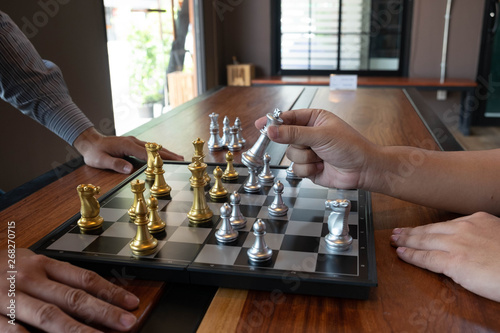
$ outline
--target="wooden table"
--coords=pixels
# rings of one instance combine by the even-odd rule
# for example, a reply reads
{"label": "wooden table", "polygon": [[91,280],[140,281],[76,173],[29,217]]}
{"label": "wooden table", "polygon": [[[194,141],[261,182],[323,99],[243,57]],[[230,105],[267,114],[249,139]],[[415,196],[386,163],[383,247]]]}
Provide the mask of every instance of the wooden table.
{"label": "wooden table", "polygon": [[[348,332],[376,332],[489,331],[500,330],[500,304],[475,295],[465,290],[446,277],[407,264],[398,259],[394,250],[389,244],[389,236],[393,227],[420,225],[454,218],[454,214],[409,203],[383,195],[374,193],[372,199],[377,265],[378,287],[372,289],[369,299],[365,301],[219,288],[199,327],[199,332],[302,332],[306,331],[317,332],[343,331]],[[254,120],[278,107],[283,110],[305,107],[324,108],[337,114],[373,142],[385,145],[408,145],[437,150],[438,146],[403,91],[396,89],[359,89],[355,91],[330,91],[326,88],[291,86],[270,87],[228,87],[208,93],[139,128],[132,133],[141,139],[160,143],[190,159],[192,152],[192,141],[200,136],[208,141],[209,113],[214,112],[229,116],[232,122],[237,115],[241,119],[245,137],[252,145],[260,133],[253,125]],[[16,246],[28,247],[76,213],[80,206],[75,189],[78,184],[88,182],[100,185],[103,194],[125,179],[123,175],[84,166],[0,212],[0,242],[2,248],[6,248],[6,233],[7,221],[16,221]],[[129,280],[110,276],[113,281],[141,297],[141,307],[134,312],[141,319],[137,329],[144,323],[167,284],[159,281]],[[206,148],[206,162],[224,162],[224,153],[209,153]],[[241,154],[237,152],[235,161],[239,163]],[[170,323],[165,323],[166,330]]]}

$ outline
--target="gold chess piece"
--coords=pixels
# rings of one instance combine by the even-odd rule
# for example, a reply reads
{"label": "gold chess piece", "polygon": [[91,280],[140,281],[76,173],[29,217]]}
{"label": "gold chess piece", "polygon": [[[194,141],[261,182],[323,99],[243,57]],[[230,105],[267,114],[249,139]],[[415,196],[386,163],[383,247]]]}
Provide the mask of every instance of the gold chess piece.
{"label": "gold chess piece", "polygon": [[[193,144],[195,152],[193,158],[195,157],[199,158],[200,163],[204,163],[204,159],[205,155],[203,151],[204,143],[205,143],[201,138],[197,138],[197,140],[193,141]],[[210,184],[211,180],[206,170],[205,171],[203,175],[203,176],[205,180],[206,184]]]}
{"label": "gold chess piece", "polygon": [[223,180],[234,180],[238,179],[239,174],[238,173],[234,168],[233,162],[234,158],[234,157],[231,151],[228,151],[225,156],[225,157],[227,164],[226,169],[223,174],[222,177]]}
{"label": "gold chess piece", "polygon": [[137,179],[131,182],[131,190],[134,194],[134,200],[132,206],[129,208],[128,213],[131,219],[135,219],[135,212],[138,202],[139,198],[145,201],[143,194],[145,190],[145,182],[146,181]]}
{"label": "gold chess piece", "polygon": [[155,178],[154,170],[154,166],[155,158],[156,155],[162,147],[160,144],[152,143],[147,142],[145,146],[147,153],[147,167],[145,171],[146,177],[151,180]]}
{"label": "gold chess piece", "polygon": [[223,173],[221,168],[218,166],[214,169],[213,174],[215,179],[215,183],[213,187],[210,189],[209,194],[212,199],[217,200],[227,197],[228,192],[224,187],[222,183],[221,178]]}
{"label": "gold chess piece", "polygon": [[164,197],[170,195],[171,188],[166,182],[164,178],[163,161],[157,151],[154,161],[154,170],[155,180],[153,185],[150,190],[151,194],[156,197]]}
{"label": "gold chess piece", "polygon": [[148,228],[151,233],[156,233],[164,231],[166,226],[165,222],[163,221],[159,215],[158,210],[158,199],[157,199],[153,196],[152,195],[148,201],[149,220],[148,218]]}
{"label": "gold chess piece", "polygon": [[158,242],[150,233],[148,229],[148,210],[143,198],[139,198],[137,204],[135,211],[135,217],[134,223],[137,227],[136,235],[131,241],[129,245],[133,253],[140,256],[152,254],[155,250],[158,244]]}
{"label": "gold chess piece", "polygon": [[100,206],[98,200],[93,196],[99,194],[100,190],[100,187],[89,184],[81,184],[77,187],[77,191],[81,202],[81,217],[77,223],[80,228],[82,232],[97,229],[101,226],[103,222],[103,218],[99,215],[100,211]]}
{"label": "gold chess piece", "polygon": [[204,189],[206,182],[203,175],[206,170],[207,165],[205,163],[201,163],[199,157],[193,157],[193,162],[187,166],[190,171],[191,171],[192,175],[190,178],[190,183],[193,190],[193,194],[194,200],[191,208],[187,215],[188,218],[191,224],[196,225],[204,224],[210,222],[213,216],[213,212],[212,212],[207,204]]}

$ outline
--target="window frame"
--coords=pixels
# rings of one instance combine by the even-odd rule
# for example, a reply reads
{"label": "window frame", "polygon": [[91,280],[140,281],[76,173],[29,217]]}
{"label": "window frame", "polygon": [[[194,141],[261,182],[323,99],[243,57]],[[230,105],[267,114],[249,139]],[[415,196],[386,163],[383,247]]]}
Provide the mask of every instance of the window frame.
{"label": "window frame", "polygon": [[[360,76],[393,76],[408,77],[409,58],[411,42],[411,28],[413,9],[413,0],[403,0],[403,23],[401,35],[401,46],[399,52],[399,65],[398,70],[343,70],[339,69],[331,70],[297,70],[281,69],[281,0],[271,0],[271,75],[319,75],[342,74],[356,74]],[[341,3],[348,0],[340,0]]]}

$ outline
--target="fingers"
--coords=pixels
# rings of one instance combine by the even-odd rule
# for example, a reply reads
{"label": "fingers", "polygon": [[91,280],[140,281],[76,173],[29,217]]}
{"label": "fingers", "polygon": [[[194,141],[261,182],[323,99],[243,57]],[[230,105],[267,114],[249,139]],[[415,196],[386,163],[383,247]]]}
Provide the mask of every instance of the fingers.
{"label": "fingers", "polygon": [[105,280],[94,272],[82,269],[72,265],[42,256],[34,256],[29,259],[33,268],[40,267],[44,270],[37,274],[31,272],[23,273],[19,280],[23,282],[23,292],[26,296],[37,300],[34,307],[29,311],[42,312],[39,316],[34,318],[35,322],[30,324],[42,327],[47,320],[53,317],[61,325],[74,325],[73,320],[68,321],[67,314],[81,318],[87,323],[95,323],[119,330],[127,330],[134,326],[137,319],[130,313],[121,308],[132,309],[138,307],[139,299],[134,295]]}
{"label": "fingers", "polygon": [[77,267],[70,264],[54,260],[46,257],[40,256],[40,260],[44,260],[44,266],[48,275],[51,279],[75,288],[81,289],[112,304],[131,310],[136,308],[139,304],[139,300],[136,296],[101,277],[94,272]]}
{"label": "fingers", "polygon": [[449,261],[449,253],[441,251],[436,251],[418,250],[410,248],[403,247],[399,247],[396,251],[399,257],[404,261],[419,267],[438,273],[442,273],[446,266]]}
{"label": "fingers", "polygon": [[19,305],[16,310],[18,318],[27,324],[28,324],[41,329],[47,332],[61,333],[66,332],[99,332],[81,323],[80,323],[66,314],[55,305],[46,303],[23,293],[17,293],[16,298]]}
{"label": "fingers", "polygon": [[[295,110],[291,110],[283,112],[280,117],[284,122],[285,125],[312,126],[320,113],[325,112],[325,110],[317,109],[297,109]],[[267,117],[263,116],[255,121],[256,128],[260,129],[265,126],[267,121]]]}
{"label": "fingers", "polygon": [[16,324],[14,325],[9,323],[9,318],[2,316],[0,316],[0,331],[6,333],[29,333],[26,329],[21,326],[18,322],[12,322]]}
{"label": "fingers", "polygon": [[302,164],[294,163],[293,168],[295,174],[300,177],[305,178],[310,178],[324,170],[324,163],[322,162],[318,162],[316,163],[312,163]]}
{"label": "fingers", "polygon": [[404,234],[393,234],[391,237],[391,242],[394,246],[403,247],[408,247],[413,249],[424,250],[433,250],[448,251],[453,242],[451,235],[435,233],[429,233],[415,234],[411,235],[402,233]]}
{"label": "fingers", "polygon": [[[35,286],[35,289],[31,288],[26,288],[28,293],[40,300],[58,309],[45,310],[50,312],[50,316],[55,316],[61,318],[63,312],[75,317],[81,318],[85,323],[90,324],[90,323],[103,325],[114,329],[123,330],[130,329],[136,322],[136,317],[124,310],[91,296],[83,290],[73,288],[48,280],[43,280]],[[46,313],[44,316],[40,316],[40,320],[45,319]],[[43,307],[48,307],[44,304]]]}
{"label": "fingers", "polygon": [[167,160],[173,160],[180,161],[184,161],[184,157],[181,155],[179,155],[164,148],[162,148],[159,152],[162,159]]}

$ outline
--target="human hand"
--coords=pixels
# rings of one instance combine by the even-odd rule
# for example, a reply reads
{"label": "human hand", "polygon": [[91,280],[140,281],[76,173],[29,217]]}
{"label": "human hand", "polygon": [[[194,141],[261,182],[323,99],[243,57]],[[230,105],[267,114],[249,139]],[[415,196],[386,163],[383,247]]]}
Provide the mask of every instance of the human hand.
{"label": "human hand", "polygon": [[[147,160],[147,153],[145,147],[146,142],[137,139],[131,136],[125,137],[109,136],[105,136],[97,132],[95,128],[91,127],[85,131],[75,140],[73,145],[84,158],[85,163],[90,166],[103,169],[110,169],[120,173],[131,173],[133,168],[132,164],[121,158],[128,156],[134,156],[143,160]],[[162,159],[171,160],[177,160],[182,161],[183,157],[172,152],[163,147],[159,152]]]}
{"label": "human hand", "polygon": [[[20,326],[18,320],[48,332],[96,332],[88,324],[101,325],[117,330],[124,331],[131,329],[136,322],[136,317],[123,309],[132,310],[138,306],[139,300],[136,296],[109,282],[95,273],[75,266],[40,255],[36,255],[31,250],[18,248],[16,252],[16,261],[15,288],[11,288],[7,265],[7,250],[0,251],[1,256],[0,301],[1,307],[9,313],[9,305],[15,299],[15,327],[8,322],[11,318],[0,315],[0,331],[7,332],[29,332]],[[16,296],[9,297],[9,289],[13,290]],[[85,324],[78,321],[69,316],[79,317]]]}
{"label": "human hand", "polygon": [[[330,112],[318,109],[303,109],[284,112],[281,116],[285,124],[280,126],[270,126],[268,130],[268,136],[272,141],[290,145],[287,151],[287,157],[294,162],[293,170],[298,176],[310,178],[313,182],[327,187],[348,188],[363,188],[368,171],[368,162],[371,154],[375,154],[377,146],[371,143],[346,123]],[[257,120],[255,124],[257,128],[261,128],[265,125],[266,117]]]}
{"label": "human hand", "polygon": [[437,223],[411,228],[395,228],[391,237],[391,244],[398,247],[396,251],[401,259],[416,266],[446,275],[465,288],[472,292],[500,303],[500,256],[500,243],[497,236],[500,232],[500,218],[486,213],[476,213],[469,216],[461,217],[451,221]]}

